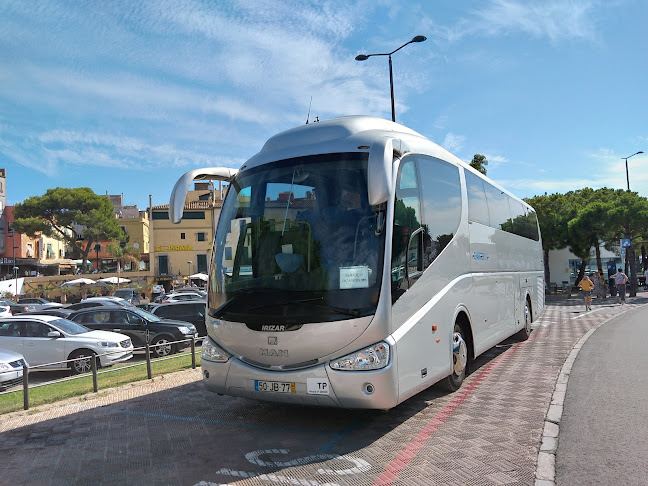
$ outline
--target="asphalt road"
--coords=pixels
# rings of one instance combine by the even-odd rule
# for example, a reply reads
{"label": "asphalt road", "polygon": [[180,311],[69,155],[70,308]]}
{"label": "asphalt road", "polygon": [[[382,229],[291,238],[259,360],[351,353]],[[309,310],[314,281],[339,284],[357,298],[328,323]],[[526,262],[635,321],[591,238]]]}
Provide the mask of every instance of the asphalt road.
{"label": "asphalt road", "polygon": [[625,313],[597,329],[583,345],[572,368],[561,421],[556,463],[556,482],[559,486],[598,485],[644,485],[648,483],[648,380],[648,308],[644,306]]}

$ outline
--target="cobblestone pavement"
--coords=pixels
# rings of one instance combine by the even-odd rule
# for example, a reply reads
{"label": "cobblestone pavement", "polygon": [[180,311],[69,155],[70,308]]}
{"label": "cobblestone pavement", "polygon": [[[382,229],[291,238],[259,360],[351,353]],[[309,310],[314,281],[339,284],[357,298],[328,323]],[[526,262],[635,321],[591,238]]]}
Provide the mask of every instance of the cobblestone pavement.
{"label": "cobblestone pavement", "polygon": [[550,297],[541,319],[535,322],[531,338],[524,343],[505,342],[481,356],[460,391],[448,395],[433,387],[389,411],[356,411],[288,406],[214,395],[204,390],[199,369],[179,372],[149,381],[33,410],[0,416],[0,485],[113,485],[132,484],[176,485],[217,484],[256,485],[283,484],[312,486],[353,485],[495,485],[510,484],[533,485],[545,418],[560,369],[575,343],[590,329],[623,312],[648,302],[645,298],[630,299],[626,306],[615,305],[613,299],[593,303],[593,311],[584,312],[581,300]]}

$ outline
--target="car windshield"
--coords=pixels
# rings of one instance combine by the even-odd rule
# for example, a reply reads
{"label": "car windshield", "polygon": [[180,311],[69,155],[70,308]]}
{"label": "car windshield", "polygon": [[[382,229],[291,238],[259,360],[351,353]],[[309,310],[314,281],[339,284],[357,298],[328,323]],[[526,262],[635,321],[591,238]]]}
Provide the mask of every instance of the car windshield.
{"label": "car windshield", "polygon": [[337,320],[374,313],[378,299],[382,269],[383,233],[375,229],[379,208],[368,205],[367,176],[367,155],[360,153],[304,157],[265,164],[255,169],[240,172],[230,186],[219,220],[210,275],[208,303],[212,317],[242,322],[282,322],[287,318],[300,323]]}
{"label": "car windshield", "polygon": [[62,318],[50,321],[49,324],[55,327],[61,331],[67,334],[72,335],[77,335],[87,333],[91,330],[81,325],[66,319]]}
{"label": "car windshield", "polygon": [[113,296],[115,297],[119,297],[123,298],[128,297],[133,294],[131,293],[133,292],[126,290],[116,290],[113,292]]}
{"label": "car windshield", "polygon": [[136,314],[150,322],[157,322],[162,320],[160,317],[145,310],[137,307],[133,307],[130,311]]}

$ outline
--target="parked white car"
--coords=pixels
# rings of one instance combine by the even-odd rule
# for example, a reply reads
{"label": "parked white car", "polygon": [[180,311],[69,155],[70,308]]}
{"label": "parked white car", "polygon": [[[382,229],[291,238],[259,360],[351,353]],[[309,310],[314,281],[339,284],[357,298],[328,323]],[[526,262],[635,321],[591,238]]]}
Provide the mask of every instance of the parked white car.
{"label": "parked white car", "polygon": [[11,311],[11,310],[10,306],[6,305],[0,304],[0,318],[5,317],[9,317],[13,315]]}
{"label": "parked white car", "polygon": [[162,303],[175,302],[191,301],[198,300],[204,300],[206,297],[198,293],[183,292],[181,293],[175,293],[166,295],[166,297],[162,299]]}
{"label": "parked white car", "polygon": [[58,363],[36,369],[40,370],[63,369],[69,368],[75,374],[91,371],[91,356],[98,356],[101,368],[131,359],[133,352],[133,346],[130,338],[126,335],[109,331],[91,330],[74,322],[56,316],[40,315],[21,315],[0,319],[0,348],[9,350],[22,354],[31,367],[53,363]]}
{"label": "parked white car", "polygon": [[22,383],[23,375],[23,367],[25,363],[24,357],[20,354],[10,350],[0,349],[0,391],[3,391],[10,387],[18,385]]}

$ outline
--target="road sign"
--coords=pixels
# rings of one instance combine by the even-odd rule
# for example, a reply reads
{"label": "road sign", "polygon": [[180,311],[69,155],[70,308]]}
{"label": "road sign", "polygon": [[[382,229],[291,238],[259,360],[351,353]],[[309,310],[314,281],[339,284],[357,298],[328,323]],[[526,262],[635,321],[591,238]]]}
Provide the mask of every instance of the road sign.
{"label": "road sign", "polygon": [[625,238],[621,239],[621,246],[622,248],[626,248],[631,247],[631,239],[629,238]]}

